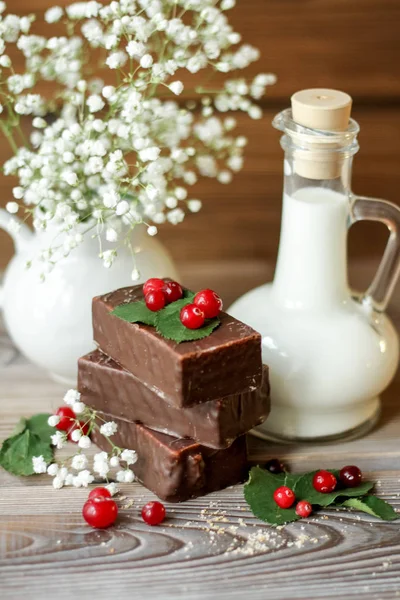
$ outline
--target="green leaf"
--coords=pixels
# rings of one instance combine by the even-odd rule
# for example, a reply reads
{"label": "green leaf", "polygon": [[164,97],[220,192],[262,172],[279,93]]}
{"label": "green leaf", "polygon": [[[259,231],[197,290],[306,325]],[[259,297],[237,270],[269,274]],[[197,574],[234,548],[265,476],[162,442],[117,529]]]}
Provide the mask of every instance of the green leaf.
{"label": "green leaf", "polygon": [[142,300],[127,304],[123,304],[116,307],[111,313],[112,314],[121,319],[131,323],[142,323],[148,325],[155,326],[156,322],[156,317],[157,313],[149,310],[143,300]]}
{"label": "green leaf", "polygon": [[20,476],[28,476],[34,473],[32,461],[32,457],[42,455],[47,462],[51,462],[53,455],[53,450],[49,443],[41,440],[39,436],[33,433],[27,428],[24,432],[6,439],[3,443],[0,452],[0,466],[12,474]]}
{"label": "green leaf", "polygon": [[46,413],[42,413],[33,416],[30,418],[25,420],[26,422],[26,428],[28,428],[30,432],[36,435],[44,442],[46,442],[50,445],[51,443],[50,436],[54,434],[55,428],[48,425],[48,419],[51,415]]}
{"label": "green leaf", "polygon": [[186,289],[184,289],[183,292],[183,299],[187,299],[189,303],[192,303],[196,294],[190,290]]}
{"label": "green leaf", "polygon": [[285,473],[274,475],[258,466],[251,469],[248,482],[244,485],[244,496],[252,511],[255,516],[264,521],[274,525],[280,525],[298,520],[300,518],[296,513],[294,508],[286,509],[280,509],[273,499],[273,494],[278,487],[285,485],[292,488],[298,476]]}
{"label": "green leaf", "polygon": [[16,436],[24,432],[27,426],[27,419],[26,419],[23,417],[22,417],[17,424],[14,429],[12,433],[12,436]]}
{"label": "green leaf", "polygon": [[[373,482],[362,482],[359,486],[352,488],[348,488],[338,489],[330,493],[321,493],[314,489],[313,484],[313,477],[317,471],[305,474],[295,483],[294,491],[297,500],[306,500],[313,505],[317,505],[325,507],[335,502],[336,499],[340,497],[358,497],[363,496],[369,492],[373,488],[374,484]],[[337,472],[331,471],[336,476]]]}
{"label": "green leaf", "polygon": [[400,518],[400,516],[389,503],[374,495],[369,495],[361,498],[350,498],[342,502],[341,506],[352,508],[358,511],[364,512],[383,520],[392,521]]}
{"label": "green leaf", "polygon": [[166,338],[179,343],[186,341],[198,340],[209,336],[220,323],[219,318],[210,319],[206,320],[204,326],[198,329],[188,329],[180,322],[180,312],[183,307],[190,303],[190,298],[184,298],[172,303],[157,313],[156,324],[157,332]]}

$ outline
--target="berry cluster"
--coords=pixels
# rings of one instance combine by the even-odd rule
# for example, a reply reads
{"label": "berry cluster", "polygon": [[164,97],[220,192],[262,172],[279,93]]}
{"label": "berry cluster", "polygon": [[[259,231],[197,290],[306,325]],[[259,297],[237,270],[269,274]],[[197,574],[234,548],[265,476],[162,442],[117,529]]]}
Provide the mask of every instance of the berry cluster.
{"label": "berry cluster", "polygon": [[104,487],[96,487],[89,494],[88,500],[84,504],[82,512],[83,517],[88,524],[93,527],[103,529],[108,527],[114,524],[118,515],[118,507],[116,502],[111,497],[110,491]]}
{"label": "berry cluster", "polygon": [[[89,494],[88,499],[83,506],[82,513],[83,517],[88,524],[94,528],[103,529],[108,527],[114,524],[118,515],[118,507],[116,502],[112,499],[110,491],[104,487],[95,487]],[[152,501],[143,506],[141,513],[143,521],[149,525],[154,526],[163,522],[166,515],[166,511],[164,505],[157,501]]]}
{"label": "berry cluster", "polygon": [[[340,486],[347,487],[356,487],[362,482],[362,471],[356,466],[344,466],[339,473],[339,482],[334,474],[326,470],[320,470],[316,472],[313,478],[313,486],[316,491],[325,494],[333,492]],[[292,507],[296,499],[294,491],[290,488],[286,486],[280,486],[275,491],[273,495],[274,500],[279,507],[285,509]],[[296,506],[296,514],[302,518],[307,517],[312,513],[312,505],[306,500],[300,500]],[[281,462],[277,459],[271,459],[265,466],[271,473],[276,474],[283,472],[284,468]]]}
{"label": "berry cluster", "polygon": [[66,433],[68,440],[74,443],[77,443],[79,439],[76,435],[72,435],[74,431],[79,431],[82,436],[87,436],[89,432],[89,422],[78,421],[77,417],[74,411],[69,406],[63,407],[63,406],[57,409],[55,415],[60,418],[58,422],[55,426],[58,430]]}
{"label": "berry cluster", "polygon": [[[211,289],[206,289],[197,293],[193,299],[193,303],[189,303],[181,309],[180,315],[180,319],[183,325],[189,329],[199,329],[204,325],[205,320],[217,317],[223,306],[221,298]],[[158,278],[151,278],[144,284],[143,289],[146,305],[149,310],[156,312],[160,310],[170,303],[180,300],[183,296],[183,291],[181,286],[175,281],[166,282]]]}

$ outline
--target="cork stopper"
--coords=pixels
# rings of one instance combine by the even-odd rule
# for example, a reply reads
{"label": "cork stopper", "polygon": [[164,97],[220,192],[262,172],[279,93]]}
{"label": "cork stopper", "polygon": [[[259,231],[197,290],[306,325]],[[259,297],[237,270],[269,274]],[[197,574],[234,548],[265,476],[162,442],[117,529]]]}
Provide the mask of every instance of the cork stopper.
{"label": "cork stopper", "polygon": [[[291,97],[292,109],[292,119],[298,124],[308,128],[336,132],[346,131],[348,129],[352,103],[352,98],[346,93],[335,90],[320,88],[298,91]],[[319,143],[317,134],[314,143],[309,149],[313,152],[311,157],[295,159],[295,170],[299,175],[312,179],[332,179],[340,176],[341,166],[341,158],[339,154],[323,152],[327,145]]]}

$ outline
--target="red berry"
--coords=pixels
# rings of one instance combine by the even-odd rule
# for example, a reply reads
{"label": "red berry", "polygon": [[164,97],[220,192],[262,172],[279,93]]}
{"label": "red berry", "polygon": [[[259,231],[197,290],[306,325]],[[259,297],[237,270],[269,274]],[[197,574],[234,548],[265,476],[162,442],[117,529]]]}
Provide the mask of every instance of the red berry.
{"label": "red berry", "polygon": [[295,510],[296,514],[301,517],[304,518],[308,517],[311,514],[312,510],[312,506],[309,502],[305,500],[302,500],[298,502],[298,503]]}
{"label": "red berry", "polygon": [[118,513],[118,508],[116,502],[110,498],[104,497],[95,497],[97,498],[87,500],[83,507],[82,513],[83,517],[88,524],[95,528],[106,528],[113,524],[116,521]]}
{"label": "red berry", "polygon": [[152,311],[156,312],[160,310],[165,306],[166,302],[165,293],[161,290],[154,290],[148,292],[145,297],[145,302],[148,309]]}
{"label": "red berry", "polygon": [[183,296],[183,292],[182,288],[179,283],[178,283],[174,281],[170,281],[172,282],[167,282],[165,285],[165,289],[163,290],[166,298],[166,303],[169,304],[178,300],[182,298]]}
{"label": "red berry", "polygon": [[284,467],[280,460],[275,458],[268,461],[265,465],[265,469],[269,471],[270,473],[274,474],[278,474],[284,472]]}
{"label": "red berry", "polygon": [[164,505],[157,501],[153,501],[147,503],[142,509],[141,514],[144,521],[149,525],[157,525],[164,521],[166,515],[166,511]]}
{"label": "red berry", "polygon": [[75,413],[73,411],[70,407],[66,406],[67,407],[61,407],[57,410],[55,414],[60,417],[60,421],[56,426],[57,429],[63,431],[68,431],[71,427],[72,423],[75,421],[76,417]]}
{"label": "red berry", "polygon": [[200,308],[204,313],[206,318],[212,318],[216,317],[223,308],[223,304],[222,300],[213,290],[209,289],[205,289],[197,293],[194,299],[194,304]]}
{"label": "red berry", "polygon": [[281,508],[285,509],[290,508],[293,504],[295,500],[295,495],[293,491],[289,487],[285,486],[281,486],[274,491],[273,497],[277,505]]}
{"label": "red berry", "polygon": [[314,475],[313,480],[313,487],[319,492],[324,493],[328,493],[333,492],[335,488],[337,483],[337,479],[333,474],[328,471],[324,470],[320,470]]}
{"label": "red berry", "polygon": [[71,435],[74,430],[79,429],[81,430],[82,434],[86,436],[88,434],[89,430],[89,423],[87,423],[80,421],[78,425],[78,423],[74,423],[72,427],[68,430],[67,436],[68,440],[74,442],[72,443],[77,443],[71,439]]}
{"label": "red berry", "polygon": [[107,488],[103,487],[97,487],[93,489],[92,489],[89,494],[88,499],[92,500],[96,498],[108,498],[112,497],[110,492]]}
{"label": "red berry", "polygon": [[203,326],[205,321],[205,317],[204,312],[200,309],[194,304],[188,304],[181,309],[180,315],[180,319],[182,323],[186,328],[193,329],[197,329]]}
{"label": "red berry", "polygon": [[356,466],[346,466],[341,469],[339,477],[340,481],[347,487],[356,487],[361,483],[362,479],[362,473],[360,469]]}
{"label": "red berry", "polygon": [[151,291],[159,290],[163,290],[166,284],[165,283],[163,279],[155,278],[151,278],[147,280],[143,286],[143,291],[144,295],[146,295]]}

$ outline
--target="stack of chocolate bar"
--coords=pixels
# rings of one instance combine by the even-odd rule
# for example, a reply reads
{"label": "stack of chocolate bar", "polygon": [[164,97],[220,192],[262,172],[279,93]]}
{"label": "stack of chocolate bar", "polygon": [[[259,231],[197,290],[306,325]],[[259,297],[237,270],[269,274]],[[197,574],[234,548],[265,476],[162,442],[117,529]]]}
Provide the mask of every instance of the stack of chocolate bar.
{"label": "stack of chocolate bar", "polygon": [[[168,501],[181,501],[217,490],[242,481],[247,474],[246,432],[266,419],[269,409],[268,368],[261,366],[261,336],[252,329],[225,313],[220,314],[221,325],[209,336],[197,341],[177,343],[160,336],[154,327],[125,321],[112,314],[115,307],[143,299],[142,286],[121,289],[93,299],[93,319],[94,339],[99,348],[80,359],[78,385],[84,403],[98,411],[101,419],[117,422],[118,431],[111,439],[120,447],[134,449],[138,455],[138,461],[133,467],[137,479],[161,498]],[[109,443],[96,431],[93,441],[102,449],[109,451]]]}

